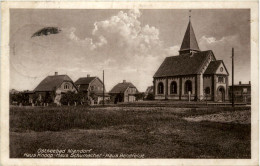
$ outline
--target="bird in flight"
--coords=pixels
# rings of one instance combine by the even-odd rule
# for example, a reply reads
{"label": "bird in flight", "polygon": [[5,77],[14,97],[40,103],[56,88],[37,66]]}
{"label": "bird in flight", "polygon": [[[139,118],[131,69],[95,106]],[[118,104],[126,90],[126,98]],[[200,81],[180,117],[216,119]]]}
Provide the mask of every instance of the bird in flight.
{"label": "bird in flight", "polygon": [[34,33],[31,37],[41,36],[45,35],[46,36],[52,34],[57,34],[61,32],[61,31],[62,30],[57,27],[46,27],[44,28],[43,28]]}

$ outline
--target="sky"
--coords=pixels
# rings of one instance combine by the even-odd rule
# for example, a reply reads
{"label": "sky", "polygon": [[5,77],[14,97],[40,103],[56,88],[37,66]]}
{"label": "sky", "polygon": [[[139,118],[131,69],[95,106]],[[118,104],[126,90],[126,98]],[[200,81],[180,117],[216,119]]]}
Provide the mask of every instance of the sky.
{"label": "sky", "polygon": [[[54,71],[60,74],[66,74],[74,81],[81,77],[86,77],[88,73],[92,76],[97,76],[102,80],[102,71],[105,70],[105,85],[107,91],[111,90],[114,85],[125,80],[134,84],[139,91],[144,91],[147,87],[152,85],[153,76],[165,58],[169,56],[177,56],[189,21],[189,10],[179,9],[141,9],[118,10],[109,9],[11,9],[10,14],[10,89],[23,90],[33,90],[47,75],[54,75]],[[239,82],[246,83],[250,80],[250,9],[216,9],[206,10],[191,10],[191,20],[200,50],[212,50],[217,60],[223,60],[230,74],[229,79],[229,83],[231,83],[231,51],[233,46],[235,51],[235,83]],[[44,36],[31,37],[34,33],[43,28],[51,26],[61,28],[61,33]]]}

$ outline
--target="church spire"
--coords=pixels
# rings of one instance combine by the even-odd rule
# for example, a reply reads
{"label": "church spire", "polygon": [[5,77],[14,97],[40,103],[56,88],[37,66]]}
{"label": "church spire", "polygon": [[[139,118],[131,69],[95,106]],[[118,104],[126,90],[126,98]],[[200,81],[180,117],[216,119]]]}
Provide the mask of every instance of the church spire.
{"label": "church spire", "polygon": [[185,33],[181,47],[179,52],[180,54],[180,55],[193,52],[197,52],[201,50],[199,49],[195,34],[191,23],[191,16],[189,13],[189,21],[187,29]]}

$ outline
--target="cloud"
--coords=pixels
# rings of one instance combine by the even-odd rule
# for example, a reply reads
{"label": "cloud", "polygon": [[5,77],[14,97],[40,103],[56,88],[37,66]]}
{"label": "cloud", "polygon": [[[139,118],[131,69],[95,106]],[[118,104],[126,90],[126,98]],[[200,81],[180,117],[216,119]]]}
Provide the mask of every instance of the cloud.
{"label": "cloud", "polygon": [[174,56],[179,55],[180,45],[175,45],[177,46],[173,46],[165,49],[168,55]]}
{"label": "cloud", "polygon": [[205,47],[209,45],[214,45],[223,44],[221,45],[228,43],[236,43],[240,40],[237,39],[239,39],[238,35],[234,35],[232,36],[228,36],[222,37],[222,38],[218,40],[214,37],[210,37],[202,36],[199,41],[199,45],[203,47],[205,46]]}
{"label": "cloud", "polygon": [[[242,81],[250,80],[250,68],[247,67],[250,66],[250,57],[247,52],[250,52],[250,46],[249,48],[244,45],[240,39],[238,33],[237,35],[227,36],[222,37],[219,39],[214,38],[216,37],[210,37],[202,36],[199,41],[200,49],[203,50],[213,50],[213,52],[216,58],[220,60],[223,60],[229,72],[231,75],[231,62],[231,53],[233,47],[235,51],[235,82]],[[229,81],[231,82],[231,76],[230,74]]]}
{"label": "cloud", "polygon": [[132,82],[138,86],[139,90],[144,91],[146,87],[152,84],[152,79],[153,75],[165,57],[177,53],[179,46],[175,46],[170,48],[165,48],[163,41],[159,39],[160,32],[156,27],[149,25],[142,25],[139,19],[142,14],[139,10],[135,9],[127,12],[120,11],[115,15],[105,20],[92,23],[94,27],[91,31],[91,35],[83,39],[76,35],[77,27],[63,27],[61,33],[32,39],[28,38],[22,40],[26,37],[22,34],[30,34],[31,26],[23,30],[27,33],[19,33],[15,37],[15,42],[11,44],[15,46],[15,54],[13,51],[11,58],[14,65],[13,72],[19,73],[29,78],[34,76],[38,81],[28,79],[28,84],[23,86],[16,82],[13,86],[25,89],[33,89],[40,82],[43,77],[51,74],[57,71],[61,74],[68,74],[74,81],[80,77],[84,77],[87,73],[93,75],[101,76],[102,71],[104,68],[107,77],[106,82],[107,90],[110,90],[115,84],[124,79]]}

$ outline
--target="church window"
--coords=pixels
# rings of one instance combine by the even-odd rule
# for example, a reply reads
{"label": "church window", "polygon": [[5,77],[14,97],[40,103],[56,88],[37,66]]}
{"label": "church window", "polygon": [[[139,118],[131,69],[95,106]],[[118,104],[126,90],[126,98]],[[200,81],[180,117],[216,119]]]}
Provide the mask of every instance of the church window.
{"label": "church window", "polygon": [[206,95],[210,94],[210,87],[206,87],[205,90],[205,94],[208,94]]}
{"label": "church window", "polygon": [[189,80],[188,79],[185,83],[185,91],[184,89],[185,94],[188,94],[190,90],[191,95],[192,93],[192,82]]}
{"label": "church window", "polygon": [[158,85],[158,94],[163,94],[164,92],[164,86],[162,82],[161,81]]}
{"label": "church window", "polygon": [[218,82],[220,83],[224,83],[224,77],[218,77]]}
{"label": "church window", "polygon": [[173,81],[170,86],[170,93],[173,94],[177,94],[177,83],[174,81]]}
{"label": "church window", "polygon": [[221,67],[220,69],[221,73],[223,71],[223,67]]}

